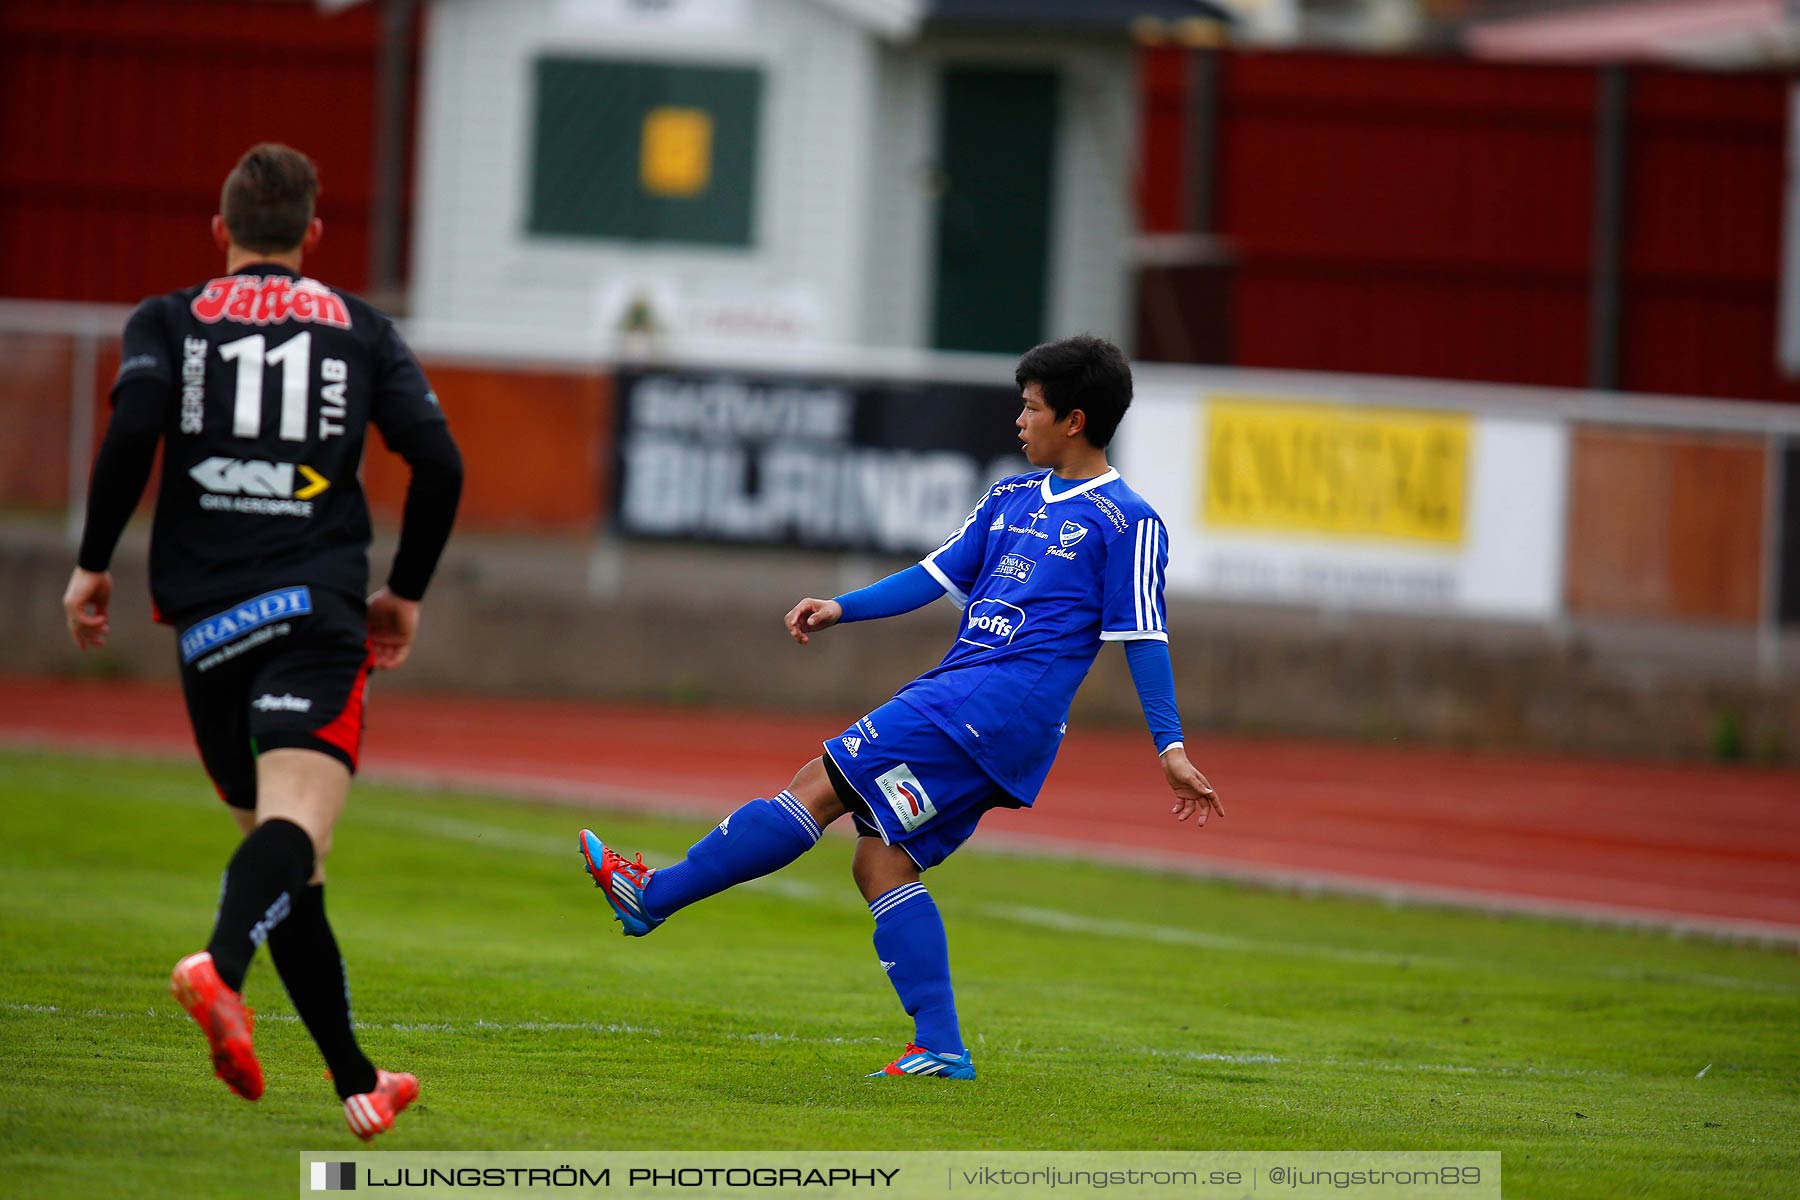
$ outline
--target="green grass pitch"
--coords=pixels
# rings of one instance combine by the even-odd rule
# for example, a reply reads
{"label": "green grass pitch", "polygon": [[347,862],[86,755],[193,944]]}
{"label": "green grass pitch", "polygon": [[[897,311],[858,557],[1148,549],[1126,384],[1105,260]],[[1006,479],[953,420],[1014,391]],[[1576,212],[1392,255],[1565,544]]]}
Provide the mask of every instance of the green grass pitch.
{"label": "green grass pitch", "polygon": [[[379,1144],[390,1149],[1499,1149],[1509,1196],[1793,1196],[1800,1168],[1800,961],[1794,954],[1559,924],[1287,895],[1175,876],[982,853],[980,838],[929,878],[948,926],[962,1016],[982,1078],[973,1084],[861,1078],[890,1059],[910,1031],[870,948],[870,921],[848,878],[849,840],[832,837],[782,875],[690,909],[648,939],[626,941],[580,867],[574,834],[584,823],[656,863],[679,853],[706,825],[359,784],[330,865],[329,907],[349,964],[366,1048],[379,1063],[418,1074],[423,1098]],[[296,1150],[354,1147],[314,1050],[265,960],[247,981],[269,1091],[249,1106],[212,1079],[200,1035],[165,992],[169,966],[205,941],[234,830],[194,766],[0,752],[0,1051],[0,1175],[9,1194],[39,1197],[149,1194],[273,1196],[291,1189]]]}

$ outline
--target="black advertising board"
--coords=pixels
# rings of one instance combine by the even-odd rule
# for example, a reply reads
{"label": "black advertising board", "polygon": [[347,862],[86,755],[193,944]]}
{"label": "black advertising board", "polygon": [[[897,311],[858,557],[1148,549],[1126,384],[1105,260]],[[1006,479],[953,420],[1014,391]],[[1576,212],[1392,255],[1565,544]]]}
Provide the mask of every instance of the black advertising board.
{"label": "black advertising board", "polygon": [[956,530],[990,481],[1030,469],[1017,443],[1018,392],[1009,381],[991,386],[922,381],[873,381],[757,373],[633,370],[617,375],[614,512],[617,530],[627,537],[923,555]]}

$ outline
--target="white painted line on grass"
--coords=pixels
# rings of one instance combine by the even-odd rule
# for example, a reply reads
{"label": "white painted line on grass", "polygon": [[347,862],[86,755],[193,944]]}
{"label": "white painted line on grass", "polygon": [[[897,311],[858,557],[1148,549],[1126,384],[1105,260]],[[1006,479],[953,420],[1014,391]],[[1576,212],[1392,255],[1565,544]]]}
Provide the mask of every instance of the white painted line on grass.
{"label": "white painted line on grass", "polygon": [[[614,1022],[524,1021],[494,1021],[478,1018],[469,1022],[357,1021],[357,1029],[404,1033],[466,1034],[483,1032],[498,1033],[586,1033],[660,1039],[669,1035],[657,1027]],[[34,1014],[104,1020],[172,1020],[180,1024],[190,1020],[185,1012],[150,1009],[139,1011],[112,1011],[0,1000],[0,1010]],[[724,1030],[695,1035],[722,1040],[758,1043],[851,1044],[892,1044],[896,1039],[881,1037],[812,1037],[768,1031],[740,1031]],[[299,1024],[299,1017],[293,1013],[257,1013],[257,1023]]]}
{"label": "white painted line on grass", "polygon": [[[1300,869],[1119,847],[1025,833],[984,834],[981,851],[1060,858],[1175,873],[1309,895],[1336,895],[1375,900],[1398,906],[1439,907],[1507,915],[1523,915],[1589,925],[1664,932],[1676,936],[1769,946],[1800,947],[1800,925],[1534,896],[1520,893],[1419,883],[1312,868]],[[719,797],[672,789],[656,790],[594,778],[564,779],[517,771],[468,768],[449,770],[418,764],[387,764],[377,761],[364,768],[363,777],[412,789],[491,793],[498,799],[513,798],[666,817],[676,814],[717,817],[725,812]],[[189,751],[156,741],[85,737],[60,729],[26,727],[0,731],[0,747],[47,753],[72,750],[98,757],[146,757],[169,761],[188,761]],[[835,824],[825,834],[849,834]]]}
{"label": "white painted line on grass", "polygon": [[[1146,923],[1097,918],[1037,906],[976,904],[967,907],[974,915],[1054,931],[1234,953],[1254,953],[1378,966],[1510,971],[1512,967],[1491,961],[1424,954],[1349,948],[1278,939],[1258,938]],[[463,818],[416,815],[377,810],[362,816],[382,826],[424,833],[467,844],[556,855],[565,854],[546,837]],[[1671,973],[1631,966],[1618,966],[1599,971],[1574,971],[1578,975],[1641,983],[1662,983],[1783,995],[1800,994],[1800,986],[1710,973]],[[745,890],[815,905],[827,904],[849,911],[866,907],[852,888],[830,889],[774,874],[738,886]],[[651,856],[669,860],[679,852],[650,848]],[[578,849],[566,852],[579,859]]]}
{"label": "white painted line on grass", "polygon": [[[1327,1058],[1301,1059],[1262,1053],[1234,1053],[1143,1047],[1113,1051],[1147,1057],[1233,1065],[1283,1066],[1305,1070],[1323,1068],[1378,1072],[1406,1072],[1509,1077],[1532,1076],[1616,1079],[1628,1078],[1625,1074],[1589,1069],[1500,1064],[1478,1066],[1446,1063],[1414,1063]],[[471,1022],[358,1022],[359,1029],[412,1033],[587,1033],[648,1038],[670,1037],[660,1028],[616,1023],[541,1021],[506,1022],[477,1019]],[[737,1042],[812,1045],[894,1044],[895,1039],[882,1037],[815,1037],[770,1031],[709,1031],[688,1036]],[[170,1020],[186,1023],[186,1013],[155,1010],[116,1012],[9,1001],[0,1003],[0,1009],[42,1015],[111,1020]],[[1018,1047],[1017,1052],[1026,1056],[1065,1055],[1077,1052],[1069,1047]],[[258,1020],[289,1025],[300,1023],[293,1013],[259,1014]]]}

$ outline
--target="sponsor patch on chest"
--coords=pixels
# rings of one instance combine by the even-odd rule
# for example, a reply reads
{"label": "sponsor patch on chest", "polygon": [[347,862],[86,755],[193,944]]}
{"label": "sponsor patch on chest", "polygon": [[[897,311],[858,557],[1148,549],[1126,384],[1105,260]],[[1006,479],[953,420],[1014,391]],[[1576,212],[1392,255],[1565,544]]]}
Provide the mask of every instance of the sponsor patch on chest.
{"label": "sponsor patch on chest", "polygon": [[1026,612],[1021,607],[997,600],[985,599],[974,601],[967,610],[965,627],[958,641],[989,649],[998,649],[1010,644],[1026,622]]}
{"label": "sponsor patch on chest", "polygon": [[1028,580],[1035,564],[1032,560],[1016,554],[1004,554],[991,574],[1022,583]]}

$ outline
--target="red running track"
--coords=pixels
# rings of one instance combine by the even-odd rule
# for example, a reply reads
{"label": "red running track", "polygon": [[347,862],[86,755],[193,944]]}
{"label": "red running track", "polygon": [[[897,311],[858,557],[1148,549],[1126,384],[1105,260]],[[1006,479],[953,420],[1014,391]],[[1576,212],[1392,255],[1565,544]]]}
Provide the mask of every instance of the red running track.
{"label": "red running track", "polygon": [[[1202,831],[1173,821],[1153,751],[1143,733],[1073,730],[1034,811],[993,813],[983,824],[980,844],[1085,855],[1310,889],[1339,890],[1512,911],[1533,911],[1800,943],[1800,772],[1552,758],[1504,758],[1426,749],[1230,738],[1195,739],[1188,752],[1219,790],[1229,814]],[[858,712],[796,716],[622,705],[377,693],[372,699],[364,765],[369,776],[706,817],[721,816],[749,797],[771,794]],[[142,683],[90,683],[0,676],[0,741],[12,744],[191,756],[192,744],[178,688]]]}

